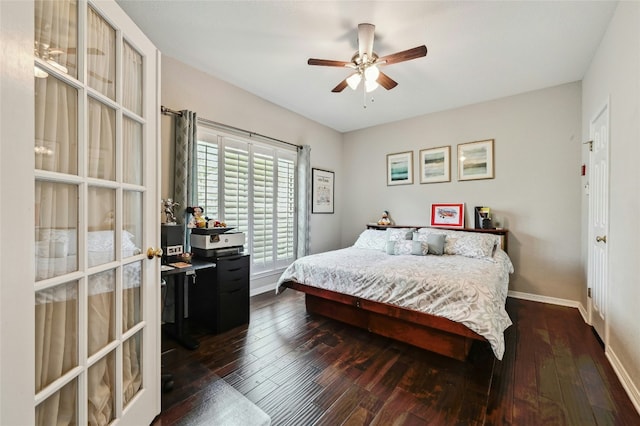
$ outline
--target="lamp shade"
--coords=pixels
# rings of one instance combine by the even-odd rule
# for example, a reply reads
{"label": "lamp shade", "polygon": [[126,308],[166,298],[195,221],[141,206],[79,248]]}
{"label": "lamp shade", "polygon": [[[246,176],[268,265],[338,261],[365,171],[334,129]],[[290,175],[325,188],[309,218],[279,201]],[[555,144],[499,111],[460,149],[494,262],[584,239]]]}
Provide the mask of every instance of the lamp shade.
{"label": "lamp shade", "polygon": [[361,73],[354,73],[346,79],[347,83],[352,90],[356,90],[362,78],[360,74]]}

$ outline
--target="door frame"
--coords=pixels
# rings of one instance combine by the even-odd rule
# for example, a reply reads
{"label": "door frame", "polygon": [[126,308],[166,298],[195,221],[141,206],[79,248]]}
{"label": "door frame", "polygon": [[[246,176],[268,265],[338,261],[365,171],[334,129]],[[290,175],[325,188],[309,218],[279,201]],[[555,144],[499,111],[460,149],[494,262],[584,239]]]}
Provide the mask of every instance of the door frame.
{"label": "door frame", "polygon": [[[607,227],[605,235],[609,235],[609,223],[610,211],[609,207],[610,189],[610,160],[611,144],[610,113],[610,98],[608,95],[606,99],[591,117],[589,123],[589,139],[593,144],[594,134],[594,123],[602,114],[606,114],[607,128],[607,173],[609,176],[607,178]],[[592,302],[593,299],[587,293],[587,307],[589,324],[591,325],[602,340],[606,350],[609,342],[609,324],[607,320],[609,309],[608,303],[609,299],[608,295],[609,291],[610,276],[609,259],[609,243],[605,243],[607,271],[605,290],[605,316],[603,322],[603,337],[599,334],[594,326],[594,319],[595,313]],[[587,238],[587,287],[588,291],[592,288],[591,273],[592,243],[596,236],[591,225],[593,212],[592,209],[591,198],[588,199]],[[592,148],[588,152],[589,158],[589,174],[593,169],[593,159]],[[591,191],[589,191],[589,197],[591,197]],[[589,175],[589,180],[591,179],[591,175]]]}
{"label": "door frame", "polygon": [[0,424],[33,424],[35,420],[33,405],[35,376],[34,368],[35,358],[35,312],[33,284],[35,278],[33,248],[35,237],[33,209],[35,195],[34,180],[34,85],[33,81],[34,5],[32,1],[18,2],[0,2],[0,106],[0,195],[5,202],[0,203],[0,299]]}

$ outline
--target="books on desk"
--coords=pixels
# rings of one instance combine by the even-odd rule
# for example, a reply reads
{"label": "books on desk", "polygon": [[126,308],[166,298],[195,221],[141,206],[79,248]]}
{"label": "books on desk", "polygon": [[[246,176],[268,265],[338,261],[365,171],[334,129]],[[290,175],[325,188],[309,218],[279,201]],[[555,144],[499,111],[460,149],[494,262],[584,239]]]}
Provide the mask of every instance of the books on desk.
{"label": "books on desk", "polygon": [[175,268],[186,268],[192,266],[190,263],[182,262],[176,262],[174,263],[170,263],[169,265],[174,267]]}

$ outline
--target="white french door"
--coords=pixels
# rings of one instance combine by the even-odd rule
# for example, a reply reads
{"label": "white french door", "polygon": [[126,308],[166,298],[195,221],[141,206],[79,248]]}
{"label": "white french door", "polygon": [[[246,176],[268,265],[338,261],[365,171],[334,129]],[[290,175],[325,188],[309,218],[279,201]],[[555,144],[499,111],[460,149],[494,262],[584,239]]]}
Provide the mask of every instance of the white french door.
{"label": "white french door", "polygon": [[35,169],[35,278],[34,289],[35,311],[35,424],[81,424],[106,425],[116,421],[120,424],[149,424],[160,410],[159,401],[159,259],[147,260],[147,247],[158,247],[159,222],[157,176],[158,52],[114,1],[56,0],[36,0],[34,9]]}
{"label": "white french door", "polygon": [[589,313],[591,324],[603,341],[607,344],[607,329],[606,325],[608,290],[609,281],[608,277],[608,245],[607,240],[609,221],[609,113],[608,104],[603,107],[591,122],[590,127],[591,148],[590,157],[589,188],[589,231],[588,254],[588,284],[591,294],[589,301]]}

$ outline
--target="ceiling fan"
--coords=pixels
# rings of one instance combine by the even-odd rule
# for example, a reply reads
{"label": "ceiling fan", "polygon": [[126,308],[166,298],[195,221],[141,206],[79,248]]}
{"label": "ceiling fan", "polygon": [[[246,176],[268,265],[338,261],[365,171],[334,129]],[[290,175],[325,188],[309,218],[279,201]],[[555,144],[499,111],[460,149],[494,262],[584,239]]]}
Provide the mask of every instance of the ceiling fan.
{"label": "ceiling fan", "polygon": [[427,50],[425,45],[420,46],[381,57],[380,57],[373,51],[374,35],[375,25],[367,23],[358,24],[358,50],[353,56],[350,61],[344,61],[317,59],[313,58],[308,59],[308,65],[312,65],[338,67],[353,68],[354,72],[332,89],[332,92],[339,93],[348,86],[355,90],[363,79],[365,91],[370,92],[381,86],[388,90],[393,89],[398,83],[379,70],[378,67],[406,61],[426,56]]}

